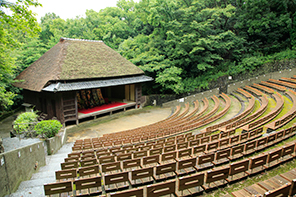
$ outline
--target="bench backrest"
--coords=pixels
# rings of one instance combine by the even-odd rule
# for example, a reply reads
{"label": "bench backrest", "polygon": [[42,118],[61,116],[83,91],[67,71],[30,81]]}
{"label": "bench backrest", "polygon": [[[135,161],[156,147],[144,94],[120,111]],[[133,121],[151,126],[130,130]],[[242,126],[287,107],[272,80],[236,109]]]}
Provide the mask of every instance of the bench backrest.
{"label": "bench backrest", "polygon": [[152,164],[159,163],[159,159],[160,159],[159,155],[155,155],[151,156],[145,157],[142,158],[143,164],[143,165]]}
{"label": "bench backrest", "polygon": [[246,159],[235,163],[231,163],[230,166],[229,175],[233,175],[247,171],[249,168],[249,161],[250,160]]}
{"label": "bench backrest", "polygon": [[221,180],[226,179],[229,175],[229,167],[225,167],[225,168],[214,170],[208,171],[206,174],[206,181],[204,182],[209,183],[210,183]]}
{"label": "bench backrest", "polygon": [[121,169],[120,166],[120,162],[111,162],[113,163],[109,163],[103,164],[101,166],[103,174],[104,173],[112,171],[116,171]]}
{"label": "bench backrest", "polygon": [[136,189],[132,189],[125,191],[112,193],[111,192],[110,197],[143,197],[143,188],[134,188]]}
{"label": "bench backrest", "polygon": [[68,170],[63,170],[57,171],[55,172],[56,180],[64,179],[73,178],[77,177],[77,170],[75,169],[72,169]]}
{"label": "bench backrest", "polygon": [[93,178],[89,178],[79,179],[75,180],[74,183],[76,187],[76,190],[78,190],[90,188],[94,188],[101,187],[101,177],[91,177]]}
{"label": "bench backrest", "polygon": [[67,193],[72,191],[72,182],[70,181],[64,181],[66,182],[52,183],[44,185],[44,191],[45,195],[59,194],[63,193]]}
{"label": "bench backrest", "polygon": [[179,178],[178,183],[178,191],[183,191],[181,190],[189,189],[195,187],[202,186],[204,183],[204,173],[200,173],[202,174],[197,174],[185,177],[183,177]]}
{"label": "bench backrest", "polygon": [[153,175],[153,167],[148,167],[150,168],[145,168],[134,170],[131,172],[131,179],[133,180],[145,178],[154,176]]}
{"label": "bench backrest", "polygon": [[171,172],[175,172],[176,170],[176,163],[174,162],[175,163],[170,163],[157,166],[156,165],[156,169],[155,174],[158,175],[159,175]]}
{"label": "bench backrest", "polygon": [[119,172],[121,173],[111,174],[105,175],[104,177],[105,183],[104,181],[105,185],[107,185],[113,184],[120,183],[128,181],[128,172]]}
{"label": "bench backrest", "polygon": [[173,181],[167,182],[155,184],[147,186],[147,192],[146,196],[149,197],[158,197],[170,194],[175,194],[175,190],[176,186],[175,180]]}

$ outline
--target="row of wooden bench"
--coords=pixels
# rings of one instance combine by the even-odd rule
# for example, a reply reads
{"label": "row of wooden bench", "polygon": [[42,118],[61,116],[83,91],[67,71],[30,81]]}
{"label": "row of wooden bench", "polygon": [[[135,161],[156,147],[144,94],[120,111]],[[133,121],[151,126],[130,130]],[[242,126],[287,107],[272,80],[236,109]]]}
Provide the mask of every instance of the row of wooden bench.
{"label": "row of wooden bench", "polygon": [[[246,131],[249,131],[253,129],[261,126],[269,122],[273,119],[280,113],[283,108],[284,104],[284,100],[282,96],[277,92],[271,96],[275,97],[276,105],[272,110],[272,111],[260,118],[242,127],[241,128]],[[296,106],[296,103],[295,104]]]}
{"label": "row of wooden bench", "polygon": [[253,111],[255,104],[255,96],[254,98],[251,94],[240,88],[238,88],[237,91],[238,92],[248,99],[248,103],[249,103],[247,108],[241,113],[235,116],[235,117],[225,121],[221,123],[216,124],[212,126],[208,126],[205,130],[207,131],[205,132],[211,132],[219,130],[220,128],[225,126],[227,129],[228,130],[232,128],[232,123],[237,122],[237,121],[242,119],[248,115]]}
{"label": "row of wooden bench", "polygon": [[[250,132],[232,136],[235,132],[230,132],[224,133],[198,138],[202,136],[195,135],[189,136],[185,138],[180,138],[175,140],[171,140],[167,139],[167,141],[163,140],[159,140],[155,142],[133,145],[122,147],[115,147],[107,149],[96,149],[82,150],[73,149],[76,150],[68,155],[67,161],[74,160],[78,160],[85,157],[89,154],[96,155],[99,160],[100,158],[100,163],[104,163],[104,158],[108,159],[112,157],[116,158],[118,157],[131,155],[129,157],[137,158],[145,156],[150,156],[158,154],[161,154],[177,150],[190,149],[191,147],[193,154],[198,154],[198,151],[202,149],[202,150],[206,152],[210,152],[241,144],[242,143],[252,140],[261,136],[264,128],[260,128],[251,132]],[[182,155],[185,153],[181,153],[177,155]]]}
{"label": "row of wooden bench", "polygon": [[[84,171],[85,172],[98,173],[106,174],[111,173],[117,173],[123,171],[138,170],[142,168],[155,167],[156,172],[161,171],[168,168],[178,170],[178,175],[186,174],[186,169],[184,172],[184,166],[192,168],[188,172],[194,172],[194,169],[202,170],[226,163],[261,150],[267,147],[286,139],[295,134],[296,127],[280,131],[272,134],[261,139],[256,140],[239,146],[230,148],[216,152],[206,152],[201,149],[198,156],[189,154],[192,153],[192,149],[187,149],[183,150],[187,155],[183,158],[177,158],[177,152],[171,152],[161,155],[155,155],[147,157],[132,159],[127,158],[126,160],[120,161],[115,162],[114,158],[105,162],[100,165],[90,166],[86,167],[82,167],[78,169],[79,175],[85,175]],[[62,177],[69,174],[68,170],[62,170],[57,172],[60,174],[56,177]],[[76,161],[76,166],[69,166],[69,168],[74,168],[71,172],[77,171],[76,167],[77,163]],[[95,159],[92,161],[96,161]]]}
{"label": "row of wooden bench", "polygon": [[273,131],[281,127],[286,124],[290,121],[295,118],[296,114],[296,92],[292,91],[293,90],[288,90],[286,93],[290,98],[293,104],[289,111],[283,115],[283,116],[279,118],[274,121],[271,122],[264,126],[267,130],[268,132]]}
{"label": "row of wooden bench", "polygon": [[288,196],[293,197],[296,193],[296,169],[293,169],[289,171],[273,177],[269,179],[252,185],[240,190],[231,193],[231,195],[227,195],[227,196],[232,197],[251,197],[255,195],[255,196],[262,197],[280,197],[280,196],[284,197]]}
{"label": "row of wooden bench", "polygon": [[[176,173],[176,166],[174,163],[170,163],[163,165],[163,168],[156,169],[153,173],[153,168],[145,168],[128,172],[122,172],[111,174],[107,174],[102,177],[103,183],[103,187],[101,190],[102,182],[97,172],[93,178],[87,178],[75,179],[73,182],[77,191],[82,187],[77,186],[77,185],[84,183],[85,188],[92,186],[96,183],[95,188],[95,192],[100,192],[103,190],[106,192],[110,192],[130,188],[130,185],[138,186],[143,184],[145,185],[153,183],[153,179],[164,180],[171,178],[176,180],[154,184],[152,186],[159,186],[154,188],[160,192],[165,191],[168,186],[167,183],[171,183],[169,191],[161,194],[175,194],[179,196],[190,195],[195,194],[192,192],[200,192],[204,189],[205,190],[218,187],[227,183],[232,182],[263,171],[269,168],[282,163],[295,157],[296,145],[294,141],[281,147],[272,149],[268,152],[234,163],[202,173],[194,173],[193,175],[176,178],[175,176],[168,177],[170,173]],[[46,196],[58,191],[54,188],[66,187],[62,185],[72,185],[72,181],[65,181],[65,182],[49,184],[44,186]],[[157,195],[157,193],[149,194],[148,189],[151,186],[147,186],[146,196]],[[124,192],[126,195],[131,196],[130,192],[134,190]],[[178,183],[177,188],[175,184],[177,178]],[[89,175],[89,169],[85,175]],[[142,180],[148,180],[144,184]],[[196,187],[201,187],[197,191]],[[136,180],[141,180],[138,182],[134,181]],[[98,180],[96,182],[92,179]],[[63,191],[66,191],[68,188]],[[119,193],[123,195],[125,194]]]}

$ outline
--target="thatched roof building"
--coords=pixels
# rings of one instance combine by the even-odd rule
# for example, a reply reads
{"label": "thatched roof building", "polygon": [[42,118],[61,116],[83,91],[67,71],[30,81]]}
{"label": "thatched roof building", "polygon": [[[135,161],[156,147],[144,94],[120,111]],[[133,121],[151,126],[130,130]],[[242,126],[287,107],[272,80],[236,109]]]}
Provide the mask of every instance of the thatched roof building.
{"label": "thatched roof building", "polygon": [[[140,91],[140,83],[151,81],[152,78],[145,76],[143,71],[101,41],[61,38],[59,42],[15,78],[21,82],[14,83],[14,86],[24,89],[24,98],[25,102],[35,105],[38,110],[48,114],[50,118],[54,116],[58,118],[61,122],[65,122],[65,117],[56,112],[49,115],[48,108],[49,103],[56,105],[56,111],[59,110],[56,103],[63,103],[63,100],[75,100],[76,114],[75,121],[79,119],[78,115],[77,98],[75,95],[79,95],[77,91],[91,89],[103,88],[103,96],[112,99],[112,97],[127,100],[134,101],[136,106],[141,103],[139,93],[136,89]],[[112,90],[124,94],[120,96],[112,94]],[[126,96],[131,93],[136,95]],[[110,87],[116,87],[111,90]],[[38,98],[32,98],[33,95]]]}

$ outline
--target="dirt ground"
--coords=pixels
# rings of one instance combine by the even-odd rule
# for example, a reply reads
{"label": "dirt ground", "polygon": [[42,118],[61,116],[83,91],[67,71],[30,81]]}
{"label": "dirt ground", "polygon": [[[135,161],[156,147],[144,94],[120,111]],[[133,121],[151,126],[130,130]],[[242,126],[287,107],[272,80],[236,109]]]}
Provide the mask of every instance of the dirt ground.
{"label": "dirt ground", "polygon": [[142,109],[134,110],[130,110],[119,114],[115,114],[111,116],[103,117],[98,120],[94,120],[86,122],[81,123],[77,126],[71,126],[67,127],[68,142],[73,142],[78,139],[82,139],[94,137],[100,137],[107,133],[112,133],[131,129],[147,125],[152,124],[159,121],[169,117],[172,112],[172,108],[149,107]]}

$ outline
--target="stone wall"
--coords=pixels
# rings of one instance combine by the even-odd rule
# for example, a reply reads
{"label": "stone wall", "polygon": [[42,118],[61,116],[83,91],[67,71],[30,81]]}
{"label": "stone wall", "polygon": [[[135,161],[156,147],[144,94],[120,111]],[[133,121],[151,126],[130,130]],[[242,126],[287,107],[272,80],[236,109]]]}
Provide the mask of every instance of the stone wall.
{"label": "stone wall", "polygon": [[66,144],[67,136],[67,131],[65,127],[63,130],[64,131],[59,132],[56,136],[45,140],[45,141],[47,148],[47,154],[50,155],[54,154],[62,147],[65,142]]}
{"label": "stone wall", "polygon": [[167,102],[162,104],[163,107],[173,107],[178,105],[182,105],[180,106],[184,107],[186,102],[187,103],[193,104],[193,102],[197,100],[200,101],[204,98],[209,98],[213,95],[219,95],[219,88],[215,88],[217,89],[214,89],[206,91],[196,94],[187,96],[182,98]]}
{"label": "stone wall", "polygon": [[0,197],[10,194],[16,191],[20,183],[31,178],[32,174],[38,170],[42,166],[46,165],[45,157],[44,142],[39,142],[34,144],[20,148],[0,154]]}
{"label": "stone wall", "polygon": [[[264,67],[257,70],[258,71],[253,71],[253,76],[252,73],[243,74],[236,76],[225,76],[221,77],[216,81],[211,83],[210,87],[212,87],[211,90],[198,93],[188,96],[170,101],[162,104],[163,107],[174,107],[178,105],[184,106],[186,102],[192,103],[195,99],[200,101],[205,97],[209,98],[213,95],[218,95],[223,92],[229,94],[239,88],[247,85],[251,85],[255,83],[258,83],[262,81],[266,81],[269,79],[278,79],[282,77],[292,77],[296,72],[296,60],[277,62],[273,64],[267,64],[263,66]],[[279,71],[270,72],[265,74],[266,71],[270,71],[273,70],[277,70]],[[284,70],[278,70],[282,68]],[[258,75],[258,73],[261,74],[263,75]],[[270,67],[274,66],[274,68]]]}

